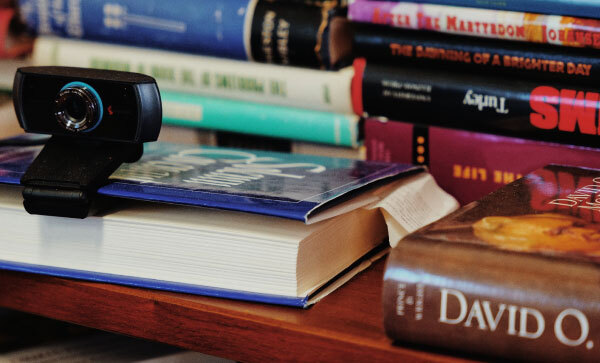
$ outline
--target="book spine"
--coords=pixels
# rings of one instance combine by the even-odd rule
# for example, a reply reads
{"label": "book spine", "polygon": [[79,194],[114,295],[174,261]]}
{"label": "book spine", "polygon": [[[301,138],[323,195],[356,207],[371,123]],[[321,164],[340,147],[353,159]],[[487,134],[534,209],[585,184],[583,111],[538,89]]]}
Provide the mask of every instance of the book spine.
{"label": "book spine", "polygon": [[600,48],[600,19],[575,18],[559,15],[547,15],[519,12],[495,10],[409,2],[379,1],[356,1],[349,6],[348,17],[354,21],[389,25],[391,26],[489,38],[552,44],[566,46]]}
{"label": "book spine", "polygon": [[366,148],[368,160],[419,164],[428,166],[431,173],[441,187],[452,195],[463,205],[470,203],[521,177],[527,173],[551,163],[557,163],[563,165],[577,165],[590,168],[600,166],[600,149],[543,142],[431,126],[427,127],[399,121],[384,122],[374,119],[367,119],[364,124],[364,144]]}
{"label": "book spine", "polygon": [[600,96],[596,88],[573,84],[536,81],[454,72],[450,73],[439,70],[378,65],[372,65],[358,58],[355,62],[355,75],[352,87],[353,104],[356,113],[424,124],[530,139],[594,147],[599,142],[597,116],[600,109]]}
{"label": "book spine", "polygon": [[165,91],[161,93],[163,108],[163,123],[175,125],[244,133],[297,140],[353,147],[359,146],[359,116],[349,115],[254,103]]}
{"label": "book spine", "polygon": [[300,4],[296,2],[278,1],[263,1],[258,2],[255,8],[252,23],[250,37],[251,59],[259,62],[289,65],[302,65],[315,68],[328,68],[332,63],[329,51],[329,25],[332,15],[329,11],[333,5],[322,5]]}
{"label": "book spine", "polygon": [[432,67],[452,67],[459,70],[493,73],[501,72],[526,76],[532,78],[593,83],[600,81],[600,60],[594,49],[571,49],[566,53],[563,48],[542,44],[531,44],[502,40],[486,39],[404,29],[392,29],[388,27],[371,24],[354,23],[353,49],[356,55],[365,57],[374,62],[390,64],[415,64]]}
{"label": "book spine", "polygon": [[[514,11],[522,11],[546,14],[557,14],[593,18],[600,18],[600,9],[596,0],[530,0],[526,1],[518,0],[493,1],[487,0],[415,0],[414,3],[426,3],[456,6],[479,8]],[[350,0],[351,2],[365,2],[362,0]],[[400,2],[393,0],[389,0],[389,2]]]}
{"label": "book spine", "polygon": [[51,65],[84,67],[138,72],[150,75],[156,79],[161,90],[192,93],[215,97],[222,97],[246,101],[349,114],[353,112],[350,94],[350,89],[353,72],[352,66],[336,72],[296,67],[286,67],[173,52],[87,41],[42,36],[36,39],[32,61],[36,65]]}
{"label": "book spine", "polygon": [[22,20],[26,24],[38,34],[59,36],[151,47],[239,59],[248,59],[249,49],[247,36],[256,0],[205,0],[201,1],[187,0],[103,0],[69,1],[19,0],[18,5]]}
{"label": "book spine", "polygon": [[544,257],[501,252],[496,250],[447,242],[429,241],[422,238],[408,236],[389,255],[384,277],[383,298],[384,322],[386,333],[394,340],[510,359],[547,362],[597,362],[600,339],[600,309],[597,303],[600,297],[596,282],[600,274],[593,264],[575,264]]}

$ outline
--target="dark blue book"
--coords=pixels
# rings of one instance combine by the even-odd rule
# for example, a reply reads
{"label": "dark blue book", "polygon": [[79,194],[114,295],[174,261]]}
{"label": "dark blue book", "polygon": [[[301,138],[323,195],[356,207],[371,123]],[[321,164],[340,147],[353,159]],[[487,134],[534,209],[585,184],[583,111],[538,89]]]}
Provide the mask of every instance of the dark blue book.
{"label": "dark blue book", "polygon": [[305,307],[330,291],[344,278],[366,267],[372,258],[379,256],[389,228],[393,239],[440,217],[456,207],[456,202],[438,187],[422,168],[407,165],[247,150],[154,143],[147,145],[144,156],[139,162],[122,166],[99,192],[109,207],[83,220],[55,217],[29,215],[22,209],[19,179],[41,147],[0,147],[0,183],[7,184],[0,187],[0,221],[4,221],[0,238],[0,268],[206,295]]}
{"label": "dark blue book", "polygon": [[[332,10],[330,3],[316,4],[263,0],[101,0],[69,1],[19,0],[18,7],[22,22],[33,32],[39,35],[54,35],[63,37],[129,45],[243,60],[318,68],[333,68],[347,64],[347,58],[350,48],[350,33],[346,27],[345,19]],[[190,75],[171,74],[172,69],[162,69],[145,70],[151,73],[160,73],[162,78],[177,77],[186,78]],[[195,83],[202,83],[202,79],[194,79]],[[133,71],[144,72],[138,69],[129,69]]]}
{"label": "dark blue book", "polygon": [[20,0],[18,4],[22,20],[39,34],[51,34],[68,37],[175,50],[238,59],[247,59],[247,49],[245,45],[245,27],[249,27],[256,0],[168,0],[97,0],[52,2],[33,0]]}

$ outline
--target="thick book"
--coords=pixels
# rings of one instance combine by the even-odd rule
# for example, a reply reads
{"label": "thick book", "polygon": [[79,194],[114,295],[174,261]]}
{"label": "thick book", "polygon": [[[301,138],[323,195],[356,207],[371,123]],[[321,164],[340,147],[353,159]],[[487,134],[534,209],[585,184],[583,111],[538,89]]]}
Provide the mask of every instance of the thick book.
{"label": "thick book", "polygon": [[[566,15],[595,18],[600,18],[600,9],[596,0],[505,0],[501,1],[491,0],[414,0],[415,3],[434,4],[468,7],[490,9],[516,11],[523,11],[536,13]],[[351,2],[370,2],[370,0],[348,0]],[[390,2],[400,2],[400,0],[390,0]]]}
{"label": "thick book", "polygon": [[350,147],[357,147],[361,144],[362,136],[359,129],[360,123],[360,117],[354,114],[345,114],[242,101],[177,92],[161,91],[161,97],[163,109],[163,124],[174,125],[251,134],[256,135]]}
{"label": "thick book", "polygon": [[154,0],[93,0],[49,3],[43,0],[19,0],[18,5],[22,21],[33,31],[39,35],[51,35],[154,48],[243,60],[253,60],[262,62],[322,68],[329,68],[336,65],[348,55],[350,39],[345,30],[346,19],[331,10],[333,5],[326,3],[318,5],[278,2],[263,0],[174,0],[170,1]]}
{"label": "thick book", "polygon": [[64,38],[40,36],[36,39],[32,59],[33,65],[51,65],[106,69],[135,72],[151,75],[156,79],[161,91],[170,91],[183,92],[255,102],[349,114],[353,112],[350,95],[350,86],[353,74],[351,66],[337,72],[305,68],[256,63],[197,55],[97,42],[74,40]]}
{"label": "thick book", "polygon": [[532,171],[551,163],[588,167],[598,167],[600,163],[600,148],[593,148],[544,142],[433,126],[422,126],[400,121],[383,121],[375,119],[367,119],[364,125],[364,143],[368,160],[389,162],[412,163],[416,165],[427,165],[430,172],[441,187],[452,195],[463,205],[475,201]]}
{"label": "thick book", "polygon": [[547,81],[493,74],[486,75],[463,72],[448,72],[441,69],[431,69],[416,67],[375,64],[360,58],[355,60],[355,74],[352,87],[353,104],[356,113],[423,124],[538,140],[593,147],[597,147],[600,140],[597,118],[600,110],[600,95],[594,86],[569,82]]}
{"label": "thick book", "polygon": [[409,29],[391,28],[387,26],[367,23],[352,23],[353,31],[353,53],[359,57],[366,57],[370,62],[400,65],[406,64],[488,74],[506,73],[541,80],[557,80],[591,84],[600,81],[600,61],[596,49],[574,48],[567,49],[546,44],[539,44],[480,38]]}
{"label": "thick book", "polygon": [[408,236],[390,253],[384,276],[383,307],[386,333],[394,340],[466,352],[490,355],[505,359],[548,362],[597,362],[600,336],[600,222],[600,170],[551,165],[535,171],[491,194],[462,208],[449,216]]}
{"label": "thick book", "polygon": [[545,15],[534,13],[494,10],[465,7],[461,7],[414,2],[378,1],[354,1],[349,5],[348,14],[349,19],[360,22],[367,22],[405,28],[417,29],[479,37],[552,44],[566,46],[600,48],[600,19],[591,19],[587,18],[594,12],[600,14],[596,3],[594,11],[581,18],[558,15]]}
{"label": "thick book", "polygon": [[23,208],[19,180],[40,147],[19,148],[6,146],[0,149],[0,183],[11,184],[2,187],[0,193],[0,221],[4,221],[0,238],[0,268],[204,295],[305,307],[320,299],[376,259],[386,237],[392,244],[411,231],[441,217],[456,208],[457,202],[435,184],[433,178],[421,168],[402,164],[376,163],[334,158],[234,149],[154,143],[147,146],[143,157],[139,162],[122,166],[98,192],[106,208],[83,220],[27,214]]}

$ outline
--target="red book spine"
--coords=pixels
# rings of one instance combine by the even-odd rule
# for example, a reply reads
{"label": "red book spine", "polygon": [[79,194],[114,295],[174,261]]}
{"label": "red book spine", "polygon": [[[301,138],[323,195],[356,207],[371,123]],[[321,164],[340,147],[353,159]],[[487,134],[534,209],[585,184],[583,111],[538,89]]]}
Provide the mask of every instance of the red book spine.
{"label": "red book spine", "polygon": [[394,121],[382,122],[375,119],[368,119],[365,123],[365,144],[367,148],[367,159],[372,160],[424,164],[428,165],[432,174],[440,186],[451,194],[462,204],[476,200],[531,171],[550,163],[596,167],[600,164],[600,149],[551,143],[436,127],[422,127],[409,123]]}

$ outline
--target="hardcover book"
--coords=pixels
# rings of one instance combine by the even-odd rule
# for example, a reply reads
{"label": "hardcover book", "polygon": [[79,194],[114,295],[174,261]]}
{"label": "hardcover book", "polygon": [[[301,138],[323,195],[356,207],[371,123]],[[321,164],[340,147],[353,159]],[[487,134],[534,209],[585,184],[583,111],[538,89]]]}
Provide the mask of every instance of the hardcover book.
{"label": "hardcover book", "polygon": [[353,73],[352,66],[338,71],[329,71],[226,59],[159,50],[97,42],[74,40],[56,37],[41,37],[36,38],[32,60],[33,65],[50,65],[105,69],[136,72],[150,75],[156,79],[161,91],[169,91],[182,92],[254,102],[348,114],[353,112],[350,94],[350,86]]}
{"label": "hardcover book", "polygon": [[56,2],[50,3],[44,0],[18,0],[18,6],[22,22],[39,35],[50,35],[169,50],[243,60],[252,60],[260,62],[320,68],[333,68],[345,59],[350,49],[350,37],[346,30],[347,19],[338,15],[332,9],[336,3],[303,4],[264,0],[173,0],[169,1],[153,0],[95,0]]}
{"label": "hardcover book", "polygon": [[557,80],[591,84],[595,84],[600,78],[600,61],[596,50],[583,48],[566,50],[553,45],[528,43],[503,40],[490,39],[408,29],[392,28],[388,26],[364,23],[353,23],[353,52],[360,57],[364,57],[373,62],[398,65],[411,64],[423,67],[442,68],[470,72],[474,71],[486,74],[506,73],[541,80]]}
{"label": "hardcover book", "polygon": [[307,307],[366,266],[376,256],[386,237],[393,243],[411,231],[444,215],[456,207],[456,201],[441,190],[422,168],[402,164],[374,163],[344,159],[221,148],[184,146],[173,144],[154,143],[147,145],[144,157],[138,162],[121,167],[98,192],[108,206],[96,215],[82,220],[54,217],[29,215],[23,210],[19,184],[21,175],[38,151],[39,147],[0,147],[0,183],[5,183],[0,193],[0,221],[4,221],[0,238],[0,268],[207,295]]}
{"label": "hardcover book", "polygon": [[343,114],[306,109],[266,104],[168,91],[161,91],[161,98],[163,110],[163,124],[183,126],[212,130],[243,133],[256,135],[350,147],[357,147],[361,144],[360,117],[354,114]]}
{"label": "hardcover book", "polygon": [[248,59],[249,55],[245,29],[249,28],[257,0],[206,0],[202,1],[176,0],[167,1],[155,0],[115,1],[95,0],[50,3],[36,0],[18,0],[18,7],[22,22],[38,34],[52,34],[71,38],[95,40],[173,50],[239,59]]}
{"label": "hardcover book", "polygon": [[368,118],[365,122],[365,144],[368,160],[389,162],[410,163],[417,165],[427,165],[431,174],[442,188],[456,198],[463,205],[479,199],[528,173],[551,163],[588,167],[597,167],[600,163],[600,149],[586,147],[544,142],[433,126],[424,126],[398,121],[383,121]]}
{"label": "hardcover book", "polygon": [[445,127],[529,139],[592,147],[596,147],[600,139],[598,128],[598,114],[600,110],[600,95],[594,86],[576,83],[529,79],[498,74],[488,75],[464,72],[450,72],[440,69],[385,65],[372,63],[360,57],[354,61],[355,73],[352,87],[353,105],[357,114],[373,117],[383,117],[426,125]]}
{"label": "hardcover book", "polygon": [[[555,14],[577,16],[595,18],[600,18],[600,9],[596,0],[529,0],[525,1],[521,0],[505,0],[501,1],[489,0],[414,0],[415,3],[448,5],[451,6],[459,6],[479,8],[515,11],[523,11],[547,14]],[[349,0],[350,3],[357,2],[371,2],[371,0]],[[402,0],[389,0],[389,2],[399,2]]]}
{"label": "hardcover book", "polygon": [[[494,10],[472,7],[460,7],[445,3],[440,5],[423,2],[385,1],[358,1],[350,3],[347,16],[354,21],[382,24],[396,27],[417,29],[479,37],[560,45],[564,46],[600,48],[600,19],[590,19],[591,13],[598,13],[597,3],[591,12],[579,17],[563,16],[567,13],[556,13],[557,15],[545,15],[533,12]],[[521,3],[528,3],[532,1],[521,1]]]}
{"label": "hardcover book", "polygon": [[551,165],[539,169],[405,238],[390,254],[384,277],[384,317],[386,333],[395,340],[526,361],[559,362],[571,361],[597,362],[600,333],[600,286],[600,170]]}

